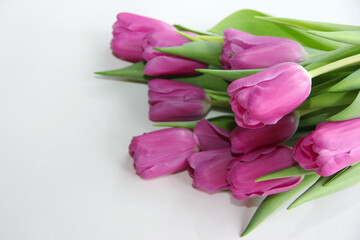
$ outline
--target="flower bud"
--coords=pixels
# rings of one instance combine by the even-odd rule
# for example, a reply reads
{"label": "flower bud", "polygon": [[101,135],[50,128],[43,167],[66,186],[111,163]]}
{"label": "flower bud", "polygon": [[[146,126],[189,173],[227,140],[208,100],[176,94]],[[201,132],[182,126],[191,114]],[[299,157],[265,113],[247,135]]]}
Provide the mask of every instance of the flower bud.
{"label": "flower bud", "polygon": [[195,127],[193,131],[195,140],[202,151],[205,151],[228,147],[230,146],[230,142],[229,137],[230,133],[227,131],[221,128],[216,126],[207,120],[205,119],[201,119]]}
{"label": "flower bud", "polygon": [[293,158],[298,162],[300,166],[307,170],[313,170],[321,176],[328,176],[333,174],[340,170],[357,162],[360,161],[360,147],[359,143],[360,137],[360,118],[356,118],[350,120],[334,122],[325,122],[318,125],[315,130],[308,135],[300,139],[293,149]]}
{"label": "flower bud", "polygon": [[255,36],[251,34],[233,29],[229,28],[224,31],[224,39],[223,52],[220,58],[224,69],[256,69],[267,68],[280,63],[289,62],[293,62],[298,63],[303,61],[307,58],[307,54],[301,44],[293,40],[285,38],[265,36]]}
{"label": "flower bud", "polygon": [[204,191],[211,192],[229,189],[229,184],[227,180],[227,167],[229,163],[235,157],[231,154],[229,146],[227,147],[209,151],[198,152],[193,154],[188,158],[189,166],[189,172],[193,179],[193,186],[198,189]]}
{"label": "flower bud", "polygon": [[299,121],[299,115],[293,112],[285,116],[281,119],[274,125],[267,125],[261,128],[253,129],[249,129],[240,127],[236,127],[231,133],[230,137],[231,145],[231,150],[233,153],[240,154],[248,152],[260,147],[263,147],[282,142],[286,140],[292,136],[295,132],[297,128]]}
{"label": "flower bud", "polygon": [[149,101],[150,105],[149,118],[153,121],[190,121],[199,119],[206,115],[210,108],[210,99],[202,88],[191,84],[169,80],[163,79],[154,79],[148,82],[149,90]]}
{"label": "flower bud", "polygon": [[[190,75],[199,74],[194,69],[205,68],[208,66],[203,63],[189,59],[161,52],[153,49],[155,47],[171,47],[180,46],[190,41],[176,32],[172,31],[154,31],[147,34],[144,40],[143,46],[144,50],[143,57],[147,62],[145,66],[144,73],[149,76],[170,75]],[[191,33],[187,34],[195,35]]]}
{"label": "flower bud", "polygon": [[231,108],[235,114],[235,120],[240,127],[249,128],[259,128],[269,124],[276,124],[282,117],[296,109],[309,96],[311,89],[311,75],[301,66],[294,63],[282,63],[269,68],[249,76],[236,80],[230,84],[227,90],[230,97]]}
{"label": "flower bud", "polygon": [[192,131],[184,128],[168,128],[144,134],[133,138],[129,147],[129,152],[134,161],[134,165],[137,173],[144,179],[148,179],[175,172],[186,168],[188,164],[187,159],[191,154],[199,150],[193,137]]}
{"label": "flower bud", "polygon": [[270,146],[272,147],[261,148],[245,154],[238,157],[228,164],[228,181],[230,184],[230,190],[232,195],[239,200],[259,196],[265,196],[282,192],[289,190],[298,185],[302,181],[302,177],[296,177],[282,178],[263,181],[255,182],[257,178],[275,171],[291,167],[296,165],[296,162],[292,159],[291,152],[291,148],[282,145]]}
{"label": "flower bud", "polygon": [[129,13],[121,13],[117,15],[117,20],[113,26],[113,38],[111,42],[111,47],[113,51],[114,55],[121,59],[132,62],[138,62],[143,60],[142,56],[143,52],[143,40],[147,33],[154,30],[161,31],[176,31],[176,28],[168,24],[158,20],[137,15]]}

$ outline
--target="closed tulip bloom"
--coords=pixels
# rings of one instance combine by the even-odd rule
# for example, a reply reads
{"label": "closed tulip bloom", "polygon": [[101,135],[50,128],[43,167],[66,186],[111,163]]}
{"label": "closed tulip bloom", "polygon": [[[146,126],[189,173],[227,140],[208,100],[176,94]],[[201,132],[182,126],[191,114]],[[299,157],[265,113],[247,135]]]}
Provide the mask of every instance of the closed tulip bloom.
{"label": "closed tulip bloom", "polygon": [[360,137],[360,118],[335,122],[325,122],[318,125],[315,130],[308,135],[300,139],[293,149],[293,156],[300,166],[307,170],[313,170],[321,176],[329,176],[348,166],[360,161],[360,147],[359,143]]}
{"label": "closed tulip bloom", "polygon": [[224,39],[223,52],[220,58],[224,69],[258,69],[270,67],[280,63],[289,62],[293,62],[298,63],[303,61],[307,58],[307,54],[301,44],[293,40],[285,38],[265,36],[255,36],[251,34],[233,29],[229,28],[224,31]]}
{"label": "closed tulip bloom", "polygon": [[276,124],[282,117],[296,109],[309,96],[311,89],[311,75],[301,66],[294,63],[282,63],[269,68],[249,76],[236,80],[230,84],[227,90],[230,97],[231,108],[235,114],[235,120],[240,127],[247,128],[259,128],[269,124]]}
{"label": "closed tulip bloom", "polygon": [[158,20],[137,15],[129,13],[121,13],[117,15],[117,20],[113,26],[113,38],[111,42],[111,47],[113,51],[114,55],[121,59],[132,62],[138,62],[143,60],[142,56],[143,52],[143,40],[148,32],[156,30],[159,31],[177,31],[174,27],[164,22]]}
{"label": "closed tulip bloom", "polygon": [[155,121],[190,121],[199,119],[206,115],[210,108],[210,99],[202,88],[191,84],[163,79],[153,79],[148,83],[149,89],[149,104],[150,102],[149,116],[150,120]]}
{"label": "closed tulip bloom", "polygon": [[257,182],[254,181],[260,177],[269,173],[294,166],[296,165],[296,162],[292,159],[291,150],[288,146],[276,145],[271,147],[261,148],[240,156],[233,160],[228,167],[228,180],[230,184],[230,191],[233,196],[238,199],[243,199],[260,196],[265,196],[282,192],[292,189],[302,181],[302,177],[294,177],[275,179]]}
{"label": "closed tulip bloom", "polygon": [[261,128],[253,129],[249,129],[240,127],[236,127],[231,133],[230,137],[231,145],[231,150],[233,153],[240,154],[248,152],[260,147],[263,147],[282,142],[286,140],[292,136],[295,132],[297,128],[299,121],[299,115],[293,112],[285,116],[274,125],[267,125]]}
{"label": "closed tulip bloom", "polygon": [[212,150],[220,148],[228,147],[230,146],[230,142],[229,138],[230,134],[229,132],[219,127],[218,127],[207,120],[205,119],[201,119],[195,127],[193,131],[195,140],[202,151],[205,151]]}
{"label": "closed tulip bloom", "polygon": [[198,189],[203,191],[212,192],[229,189],[229,184],[227,180],[227,167],[229,163],[235,157],[231,154],[229,146],[227,147],[209,151],[198,152],[193,154],[188,158],[189,166],[189,172],[193,179],[193,186]]}
{"label": "closed tulip bloom", "polygon": [[187,158],[193,153],[199,150],[193,137],[192,131],[184,128],[168,128],[144,134],[133,138],[129,147],[129,153],[133,158],[136,171],[143,179],[148,179],[168,174],[184,169],[188,166]]}
{"label": "closed tulip bloom", "polygon": [[[199,74],[194,69],[205,68],[208,66],[203,63],[189,59],[169,54],[163,53],[159,51],[153,49],[153,47],[171,47],[180,46],[190,41],[176,32],[172,31],[154,31],[148,33],[144,41],[143,46],[144,50],[143,57],[147,62],[145,66],[144,73],[149,76],[170,75],[190,75]],[[191,33],[187,34],[195,35]]]}

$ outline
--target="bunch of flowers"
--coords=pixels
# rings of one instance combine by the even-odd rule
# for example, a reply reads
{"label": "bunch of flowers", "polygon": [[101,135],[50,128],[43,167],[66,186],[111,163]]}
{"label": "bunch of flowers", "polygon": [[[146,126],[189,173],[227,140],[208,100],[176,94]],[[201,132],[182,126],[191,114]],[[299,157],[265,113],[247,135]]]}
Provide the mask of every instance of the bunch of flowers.
{"label": "bunch of flowers", "polygon": [[[224,19],[206,33],[199,32],[177,25],[173,26],[158,20],[129,13],[120,13],[113,27],[112,51],[115,57],[134,63],[126,68],[96,73],[103,75],[134,79],[149,85],[149,120],[166,123],[155,124],[166,128],[134,137],[131,141],[129,148],[136,172],[141,178],[148,179],[186,170],[192,178],[194,187],[205,192],[228,192],[239,200],[259,196],[266,196],[241,236],[246,235],[278,208],[299,194],[297,199],[289,205],[289,209],[311,200],[346,188],[360,182],[360,125],[360,27],[273,17],[253,10],[241,10]],[[212,118],[205,118],[210,109],[220,109],[227,114]]]}

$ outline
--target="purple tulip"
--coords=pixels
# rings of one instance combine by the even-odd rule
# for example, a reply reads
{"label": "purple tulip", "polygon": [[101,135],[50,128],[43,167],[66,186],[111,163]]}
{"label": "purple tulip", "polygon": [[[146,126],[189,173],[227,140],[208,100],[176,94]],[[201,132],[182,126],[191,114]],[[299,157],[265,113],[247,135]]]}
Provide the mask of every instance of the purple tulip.
{"label": "purple tulip", "polygon": [[311,75],[301,66],[294,63],[282,63],[269,68],[249,76],[236,80],[230,84],[227,90],[230,97],[231,108],[235,114],[235,120],[240,127],[249,128],[259,128],[269,124],[276,124],[281,118],[295,109],[309,96],[311,89]]}
{"label": "purple tulip", "polygon": [[224,31],[224,39],[223,52],[220,58],[224,69],[256,69],[267,68],[280,63],[289,62],[293,62],[298,63],[303,61],[307,58],[307,54],[301,44],[293,40],[285,38],[265,36],[255,36],[251,34],[233,29],[229,28]]}
{"label": "purple tulip", "polygon": [[149,90],[149,101],[150,105],[149,118],[153,121],[187,121],[200,119],[210,110],[210,99],[202,88],[191,84],[163,79],[154,79],[148,82]]}
{"label": "purple tulip", "polygon": [[231,146],[231,150],[233,153],[240,154],[248,152],[260,147],[263,147],[279,143],[286,140],[292,136],[295,132],[297,128],[299,121],[299,116],[293,112],[285,116],[274,125],[267,125],[261,128],[253,129],[249,129],[245,128],[237,127],[232,131],[230,136]]}
{"label": "purple tulip", "polygon": [[230,142],[229,138],[230,134],[229,132],[221,128],[216,126],[207,120],[205,119],[201,119],[195,127],[193,131],[195,140],[202,151],[205,151],[228,147],[230,146]]}
{"label": "purple tulip", "polygon": [[307,170],[313,170],[321,176],[328,176],[333,174],[340,170],[357,162],[360,161],[360,147],[359,143],[360,137],[360,118],[335,122],[325,122],[318,125],[315,130],[308,135],[300,139],[293,149],[293,158],[298,162],[300,166]]}
{"label": "purple tulip", "polygon": [[132,62],[138,62],[143,60],[142,56],[143,52],[143,40],[148,32],[156,30],[159,31],[176,31],[176,28],[164,22],[158,20],[137,15],[129,13],[121,13],[117,15],[117,20],[113,26],[113,38],[111,42],[111,47],[115,56],[121,59]]}
{"label": "purple tulip", "polygon": [[[194,70],[201,68],[207,68],[206,64],[192,60],[169,54],[163,53],[153,49],[153,47],[169,47],[180,46],[190,41],[176,32],[172,31],[154,31],[148,33],[144,41],[143,47],[144,49],[143,57],[147,62],[145,66],[144,73],[149,76],[170,75],[190,75],[199,74]],[[192,35],[194,34],[188,33]]]}
{"label": "purple tulip", "polygon": [[227,147],[209,151],[205,151],[192,154],[188,159],[189,165],[189,172],[193,179],[193,186],[198,189],[204,191],[211,192],[229,189],[229,184],[227,180],[227,167],[229,163],[235,157],[231,154],[229,146]]}
{"label": "purple tulip", "polygon": [[144,134],[133,138],[129,147],[129,153],[133,158],[136,171],[142,178],[149,179],[178,171],[184,169],[188,166],[187,158],[193,153],[199,151],[199,150],[193,137],[192,131],[184,128],[168,128]]}
{"label": "purple tulip", "polygon": [[231,162],[228,167],[228,180],[230,184],[230,190],[232,195],[239,200],[259,196],[265,196],[282,192],[289,190],[298,185],[302,181],[302,177],[294,177],[275,179],[258,182],[255,182],[256,179],[269,173],[296,165],[296,162],[292,159],[291,150],[288,146],[277,145],[272,147],[261,148],[245,154],[238,157]]}

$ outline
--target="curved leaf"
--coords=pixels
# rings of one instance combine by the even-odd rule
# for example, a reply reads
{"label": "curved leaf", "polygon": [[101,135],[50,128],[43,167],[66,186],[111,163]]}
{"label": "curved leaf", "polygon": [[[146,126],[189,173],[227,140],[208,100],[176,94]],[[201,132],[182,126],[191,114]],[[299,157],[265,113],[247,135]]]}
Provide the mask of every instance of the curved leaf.
{"label": "curved leaf", "polygon": [[237,80],[237,79],[245,77],[261,71],[264,69],[259,69],[241,70],[227,70],[209,69],[196,69],[196,71],[203,73],[204,73],[218,77],[231,81]]}
{"label": "curved leaf", "polygon": [[332,116],[327,120],[331,121],[342,121],[355,118],[359,118],[360,116],[360,91],[357,96],[351,104],[340,112]]}
{"label": "curved leaf", "polygon": [[284,169],[279,170],[260,177],[254,181],[257,182],[274,179],[290,177],[298,176],[302,176],[306,175],[315,174],[315,172],[313,171],[309,171],[302,168],[300,165],[295,166]]}
{"label": "curved leaf", "polygon": [[360,44],[360,31],[341,31],[327,32],[321,31],[309,30],[308,33],[321,37],[332,40],[344,43],[353,44]]}
{"label": "curved leaf", "polygon": [[328,89],[328,92],[342,92],[356,90],[360,90],[360,69],[357,70],[339,82]]}

